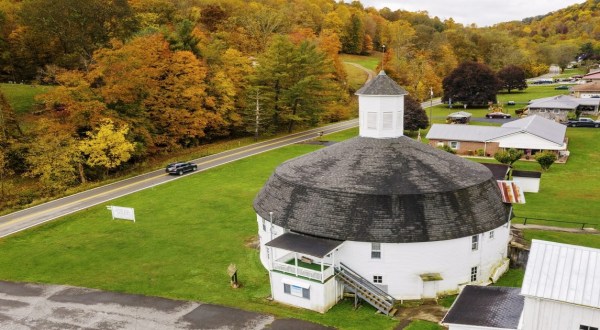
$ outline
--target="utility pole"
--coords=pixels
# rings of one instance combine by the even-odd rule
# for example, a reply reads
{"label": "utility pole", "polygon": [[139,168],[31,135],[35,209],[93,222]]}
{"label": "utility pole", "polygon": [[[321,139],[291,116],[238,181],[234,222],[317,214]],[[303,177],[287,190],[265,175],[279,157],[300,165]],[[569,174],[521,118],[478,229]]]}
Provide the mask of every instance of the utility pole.
{"label": "utility pole", "polygon": [[381,70],[384,70],[385,52],[386,47],[384,43],[382,46],[382,61]]}
{"label": "utility pole", "polygon": [[256,94],[256,101],[255,120],[255,133],[254,140],[257,141],[259,136],[259,132],[260,114],[259,95],[259,89],[257,89]]}
{"label": "utility pole", "polygon": [[429,118],[430,122],[430,127],[432,124],[432,120],[433,122],[432,115],[432,111],[433,103],[432,105],[433,99],[433,90],[431,86],[430,89],[430,114]]}

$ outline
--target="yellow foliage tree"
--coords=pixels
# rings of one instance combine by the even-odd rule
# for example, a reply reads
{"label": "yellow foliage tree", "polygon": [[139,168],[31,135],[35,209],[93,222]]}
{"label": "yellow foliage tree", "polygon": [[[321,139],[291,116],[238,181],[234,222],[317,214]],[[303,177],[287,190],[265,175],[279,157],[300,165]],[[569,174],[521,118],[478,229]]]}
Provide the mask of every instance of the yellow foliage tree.
{"label": "yellow foliage tree", "polygon": [[103,168],[107,171],[116,167],[130,159],[132,153],[134,149],[134,144],[127,140],[126,136],[129,130],[126,124],[120,127],[116,127],[111,119],[104,119],[95,132],[87,132],[88,138],[80,142],[79,149],[83,154],[87,156],[86,163],[90,166],[98,166]]}

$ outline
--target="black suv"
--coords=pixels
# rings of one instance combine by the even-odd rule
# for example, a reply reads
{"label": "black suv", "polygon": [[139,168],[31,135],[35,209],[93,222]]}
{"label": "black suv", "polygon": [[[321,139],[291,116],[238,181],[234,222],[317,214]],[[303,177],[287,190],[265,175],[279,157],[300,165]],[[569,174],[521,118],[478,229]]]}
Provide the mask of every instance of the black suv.
{"label": "black suv", "polygon": [[167,174],[174,174],[181,175],[185,172],[196,171],[197,169],[197,165],[193,163],[189,162],[176,162],[178,163],[174,163],[167,165],[166,170]]}

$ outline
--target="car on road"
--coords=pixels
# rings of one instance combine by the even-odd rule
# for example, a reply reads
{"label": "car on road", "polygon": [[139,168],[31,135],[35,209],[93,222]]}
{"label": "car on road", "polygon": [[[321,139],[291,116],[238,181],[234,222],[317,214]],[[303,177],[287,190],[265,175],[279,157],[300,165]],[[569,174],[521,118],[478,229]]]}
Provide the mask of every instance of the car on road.
{"label": "car on road", "polygon": [[569,88],[569,86],[565,85],[561,85],[557,86],[553,89],[558,90],[568,90]]}
{"label": "car on road", "polygon": [[506,119],[511,118],[511,115],[507,113],[499,112],[493,112],[485,114],[485,117],[491,119]]}
{"label": "car on road", "polygon": [[516,102],[514,101],[507,101],[507,105],[516,105]]}
{"label": "car on road", "polygon": [[600,127],[600,123],[599,121],[595,121],[590,118],[581,117],[577,120],[569,120],[569,121],[565,123],[567,127],[592,127],[596,128]]}
{"label": "car on road", "polygon": [[189,162],[175,162],[177,163],[172,163],[166,166],[166,173],[171,174],[182,175],[187,172],[196,171],[197,169],[197,165],[193,163]]}

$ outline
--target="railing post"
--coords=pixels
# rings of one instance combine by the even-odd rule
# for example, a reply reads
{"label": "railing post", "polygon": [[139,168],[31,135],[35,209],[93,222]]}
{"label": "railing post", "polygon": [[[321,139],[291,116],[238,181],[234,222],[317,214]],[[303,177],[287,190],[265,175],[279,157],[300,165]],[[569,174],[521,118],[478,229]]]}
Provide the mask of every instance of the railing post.
{"label": "railing post", "polygon": [[582,230],[583,230],[585,226],[585,223],[582,223],[581,231]]}
{"label": "railing post", "polygon": [[524,223],[522,224],[526,225],[527,223],[527,217],[524,218]]}

